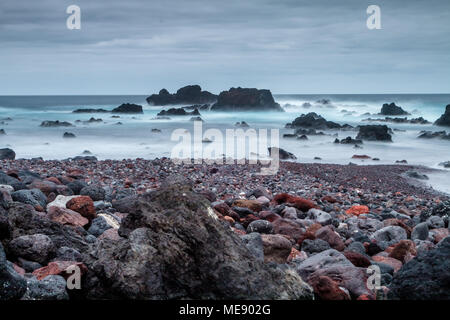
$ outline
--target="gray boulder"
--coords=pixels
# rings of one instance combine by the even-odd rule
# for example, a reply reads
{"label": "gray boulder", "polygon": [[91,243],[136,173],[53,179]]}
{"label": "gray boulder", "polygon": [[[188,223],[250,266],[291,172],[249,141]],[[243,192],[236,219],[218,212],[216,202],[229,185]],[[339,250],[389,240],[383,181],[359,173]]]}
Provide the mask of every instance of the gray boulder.
{"label": "gray boulder", "polygon": [[26,280],[20,275],[15,271],[11,264],[6,260],[6,256],[2,245],[0,242],[0,300],[10,300],[17,299],[21,298],[24,294],[26,290]]}
{"label": "gray boulder", "polygon": [[0,149],[0,160],[14,160],[16,155],[14,151],[11,149],[7,148],[4,148]]}
{"label": "gray boulder", "polygon": [[68,300],[69,296],[66,289],[66,280],[62,276],[56,275],[50,275],[41,280],[38,280],[34,277],[27,279],[27,289],[21,300]]}
{"label": "gray boulder", "polygon": [[18,237],[9,242],[8,248],[11,253],[17,257],[21,257],[25,259],[37,262],[44,265],[48,262],[50,258],[55,252],[55,247],[53,243],[49,237],[45,235],[41,234],[35,234],[33,235],[27,235]]}

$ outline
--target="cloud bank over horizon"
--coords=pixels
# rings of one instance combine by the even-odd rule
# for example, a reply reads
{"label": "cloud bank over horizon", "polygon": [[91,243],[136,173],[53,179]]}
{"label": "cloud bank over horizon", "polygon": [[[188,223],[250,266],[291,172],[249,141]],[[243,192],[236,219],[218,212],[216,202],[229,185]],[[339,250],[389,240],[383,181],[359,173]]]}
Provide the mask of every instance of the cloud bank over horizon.
{"label": "cloud bank over horizon", "polygon": [[[2,0],[0,4],[0,95],[40,94],[150,94],[164,87],[171,91],[188,84],[199,84],[206,90],[217,93],[232,86],[260,87],[270,89],[275,93],[450,93],[450,4],[448,0],[413,1],[387,0],[348,0],[330,5],[330,1],[276,0],[231,0],[227,1],[209,0],[122,1],[114,0],[52,0],[30,1]],[[66,8],[74,3],[81,8],[81,30],[67,30],[66,25]],[[381,30],[370,30],[366,27],[367,7],[373,4],[381,6]]]}

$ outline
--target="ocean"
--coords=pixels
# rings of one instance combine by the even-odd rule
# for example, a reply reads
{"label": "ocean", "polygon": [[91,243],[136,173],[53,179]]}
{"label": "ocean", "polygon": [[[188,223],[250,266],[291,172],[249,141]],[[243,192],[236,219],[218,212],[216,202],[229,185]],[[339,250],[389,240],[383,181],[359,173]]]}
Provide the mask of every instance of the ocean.
{"label": "ocean", "polygon": [[[177,128],[193,132],[193,123],[190,116],[173,117],[169,120],[155,120],[156,114],[161,110],[172,106],[158,107],[148,106],[145,100],[146,95],[113,95],[111,96],[0,96],[0,129],[5,129],[6,135],[0,135],[0,148],[8,147],[16,151],[16,158],[26,158],[41,157],[45,159],[63,159],[80,155],[87,149],[99,159],[114,159],[170,157],[172,149],[181,141],[171,141],[171,135]],[[281,136],[294,130],[285,128],[285,124],[291,122],[303,113],[316,112],[331,121],[353,125],[370,124],[361,120],[370,117],[375,118],[380,111],[382,104],[394,102],[410,113],[412,118],[423,117],[433,123],[445,110],[445,106],[450,103],[450,94],[373,94],[363,95],[341,94],[321,94],[307,95],[303,94],[279,95],[274,94],[275,99],[287,112],[215,112],[201,111],[204,131],[208,129],[233,129],[236,122],[245,120],[253,129],[279,129],[279,143],[280,147],[294,154],[299,162],[311,163],[315,162],[345,164],[352,162],[359,164],[392,164],[399,160],[406,160],[411,164],[443,169],[438,163],[450,160],[450,141],[438,139],[417,139],[421,130],[440,131],[445,129],[434,125],[404,124],[386,123],[390,128],[395,129],[392,143],[376,142],[364,142],[362,149],[355,149],[350,145],[337,145],[333,143],[335,138],[355,137],[358,131],[327,131],[325,136],[309,136],[307,141],[285,139]],[[144,107],[144,114],[136,115],[120,115],[119,119],[111,118],[111,114],[75,114],[71,111],[80,108],[101,108],[110,110],[126,102],[139,104]],[[444,169],[443,174],[430,177],[430,184],[450,193],[449,171]],[[77,126],[66,128],[41,128],[40,123],[46,120],[68,121]],[[351,159],[354,154],[366,154],[381,161]],[[76,120],[86,121],[92,117],[101,118],[102,122],[89,124],[75,123]],[[70,132],[76,135],[76,139],[63,139],[63,132]],[[316,103],[326,98],[330,103]],[[151,132],[151,129],[160,129],[160,133]],[[267,150],[259,150],[260,155]]]}

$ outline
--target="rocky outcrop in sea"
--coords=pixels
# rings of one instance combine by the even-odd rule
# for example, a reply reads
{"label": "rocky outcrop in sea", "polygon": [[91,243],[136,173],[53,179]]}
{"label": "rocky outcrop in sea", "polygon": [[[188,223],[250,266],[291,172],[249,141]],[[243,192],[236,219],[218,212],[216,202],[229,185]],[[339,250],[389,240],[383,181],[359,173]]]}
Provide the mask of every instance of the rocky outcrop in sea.
{"label": "rocky outcrop in sea", "polygon": [[216,103],[211,107],[211,111],[262,111],[264,110],[269,111],[284,111],[282,107],[277,103],[275,101],[270,91],[265,89],[245,88],[237,87],[239,88],[231,88],[230,90],[221,92],[218,97]]}
{"label": "rocky outcrop in sea", "polygon": [[199,85],[191,85],[178,89],[176,93],[171,94],[165,89],[161,89],[158,94],[153,94],[146,99],[147,103],[151,105],[160,106],[175,104],[206,104],[215,102],[217,100],[217,96],[207,91],[203,91]]}

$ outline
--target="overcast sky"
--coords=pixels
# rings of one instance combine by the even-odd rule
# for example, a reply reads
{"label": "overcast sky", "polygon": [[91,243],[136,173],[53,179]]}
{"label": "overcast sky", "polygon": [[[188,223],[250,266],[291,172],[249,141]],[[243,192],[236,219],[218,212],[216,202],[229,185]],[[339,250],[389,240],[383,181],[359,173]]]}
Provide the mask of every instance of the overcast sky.
{"label": "overcast sky", "polygon": [[[217,93],[232,86],[254,87],[271,89],[273,93],[450,93],[450,0],[371,0],[344,0],[336,1],[308,0],[67,0],[0,0],[0,95],[41,94],[150,94],[164,87],[171,91],[188,84],[200,84],[204,89]],[[71,3],[81,7],[81,30],[67,30],[66,25],[66,9]],[[373,3],[381,8],[381,30],[370,30],[366,27],[367,7]]]}

